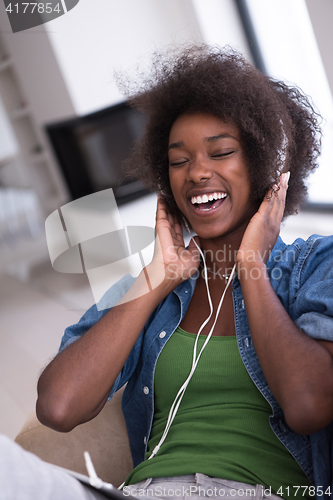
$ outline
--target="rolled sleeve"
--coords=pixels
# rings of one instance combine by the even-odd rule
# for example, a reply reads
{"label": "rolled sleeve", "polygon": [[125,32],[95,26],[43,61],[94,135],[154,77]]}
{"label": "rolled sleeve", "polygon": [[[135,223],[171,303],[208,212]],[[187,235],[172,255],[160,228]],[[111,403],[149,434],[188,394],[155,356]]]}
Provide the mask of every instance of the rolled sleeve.
{"label": "rolled sleeve", "polygon": [[79,321],[79,322],[66,328],[60,344],[59,352],[63,351],[63,350],[78,339],[96,324],[110,309],[116,305],[119,301],[127,292],[133,284],[136,279],[129,275],[125,275],[122,279],[110,288],[101,299],[97,305],[95,304],[89,308]]}
{"label": "rolled sleeve", "polygon": [[295,322],[298,327],[305,333],[309,336],[315,339],[320,340],[329,340],[333,341],[333,317],[327,316],[324,314],[314,312],[310,312],[304,314],[298,318]]}
{"label": "rolled sleeve", "polygon": [[[108,290],[97,305],[95,304],[89,309],[86,312],[79,321],[79,322],[66,328],[62,338],[58,354],[72,344],[93,327],[111,308],[115,306],[131,287],[135,280],[132,276],[126,275],[121,280]],[[113,385],[108,399],[110,399],[115,392],[127,382],[124,378],[123,374],[127,375],[128,369],[120,372]]]}
{"label": "rolled sleeve", "polygon": [[300,260],[295,280],[299,285],[296,290],[293,311],[293,318],[297,326],[306,334],[315,339],[333,341],[333,237],[320,237],[318,236],[309,241],[309,246],[305,248],[304,253]]}

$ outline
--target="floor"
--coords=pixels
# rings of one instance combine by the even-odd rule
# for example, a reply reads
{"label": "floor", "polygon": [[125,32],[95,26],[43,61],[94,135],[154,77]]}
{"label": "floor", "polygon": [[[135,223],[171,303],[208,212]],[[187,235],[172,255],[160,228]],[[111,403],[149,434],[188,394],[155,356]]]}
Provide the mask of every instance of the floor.
{"label": "floor", "polygon": [[[36,397],[36,385],[39,374],[56,353],[65,327],[76,322],[82,314],[94,301],[85,275],[60,274],[54,271],[49,261],[46,259],[34,264],[28,275],[18,272],[19,268],[4,272],[0,275],[1,284],[0,291],[0,340],[1,344],[0,359],[0,432],[14,438],[21,428],[29,413],[33,411]],[[281,232],[286,242],[291,242],[298,236],[305,238],[313,233],[328,235],[333,233],[333,214],[315,214],[305,212],[288,219]]]}

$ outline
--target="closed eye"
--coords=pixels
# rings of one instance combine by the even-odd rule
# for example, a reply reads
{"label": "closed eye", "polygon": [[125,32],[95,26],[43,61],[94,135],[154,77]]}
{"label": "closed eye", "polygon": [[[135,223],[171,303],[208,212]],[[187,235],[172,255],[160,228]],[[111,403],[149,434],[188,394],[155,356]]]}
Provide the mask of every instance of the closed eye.
{"label": "closed eye", "polygon": [[230,155],[235,152],[234,150],[232,151],[230,151],[226,153],[222,153],[211,155],[212,158],[217,158],[226,157]]}
{"label": "closed eye", "polygon": [[[214,158],[218,159],[230,156],[231,155],[236,151],[234,150],[232,150],[227,152],[221,153],[211,154],[210,157],[214,159]],[[169,165],[171,167],[179,167],[184,165],[190,160],[186,159],[181,159],[183,160],[175,160],[170,162]]]}
{"label": "closed eye", "polygon": [[173,167],[176,166],[181,166],[188,162],[188,160],[180,160],[178,161],[174,161],[169,163],[169,166]]}

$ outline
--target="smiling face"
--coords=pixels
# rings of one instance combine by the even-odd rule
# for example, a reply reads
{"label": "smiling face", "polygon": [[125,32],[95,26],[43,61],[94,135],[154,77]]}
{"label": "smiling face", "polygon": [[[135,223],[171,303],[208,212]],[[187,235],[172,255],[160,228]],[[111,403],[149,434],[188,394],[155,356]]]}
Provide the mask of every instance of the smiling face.
{"label": "smiling face", "polygon": [[171,189],[177,205],[199,237],[207,239],[230,235],[241,238],[251,218],[257,210],[258,206],[250,197],[250,184],[244,156],[240,141],[238,128],[232,124],[225,122],[210,114],[197,113],[181,115],[175,122],[170,132],[168,153],[169,159],[169,174]]}

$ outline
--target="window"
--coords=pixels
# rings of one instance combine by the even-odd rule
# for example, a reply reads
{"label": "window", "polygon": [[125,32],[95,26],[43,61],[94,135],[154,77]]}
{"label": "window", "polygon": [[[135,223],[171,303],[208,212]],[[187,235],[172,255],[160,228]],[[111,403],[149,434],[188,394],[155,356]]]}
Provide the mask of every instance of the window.
{"label": "window", "polygon": [[309,179],[309,203],[330,204],[333,208],[333,99],[320,54],[305,0],[269,0],[247,0],[247,3],[264,61],[268,74],[273,77],[298,86],[308,95],[312,97],[313,103],[324,119],[322,126],[324,134],[322,148],[322,154],[319,160],[320,167]]}

